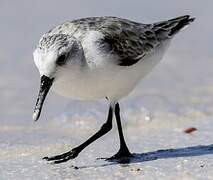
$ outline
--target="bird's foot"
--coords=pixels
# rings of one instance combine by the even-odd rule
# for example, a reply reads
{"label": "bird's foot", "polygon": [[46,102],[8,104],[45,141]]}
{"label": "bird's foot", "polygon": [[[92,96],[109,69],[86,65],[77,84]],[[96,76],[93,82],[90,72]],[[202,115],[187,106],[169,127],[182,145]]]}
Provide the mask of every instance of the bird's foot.
{"label": "bird's foot", "polygon": [[62,154],[50,157],[45,157],[42,159],[49,161],[53,164],[57,164],[65,162],[72,159],[76,158],[80,152],[78,149],[75,148],[73,149],[72,150]]}
{"label": "bird's foot", "polygon": [[109,158],[104,159],[107,161],[113,162],[111,161],[115,162],[113,161],[120,163],[129,163],[131,159],[132,158],[134,157],[133,154],[130,153],[128,149],[120,149],[116,154]]}

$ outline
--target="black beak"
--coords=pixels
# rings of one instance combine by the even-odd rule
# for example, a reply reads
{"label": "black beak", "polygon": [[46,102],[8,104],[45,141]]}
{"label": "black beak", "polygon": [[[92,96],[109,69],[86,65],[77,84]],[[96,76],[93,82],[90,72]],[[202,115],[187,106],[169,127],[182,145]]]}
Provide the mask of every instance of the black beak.
{"label": "black beak", "polygon": [[41,112],[44,101],[47,94],[53,82],[54,78],[50,78],[44,75],[42,76],[41,77],[40,88],[36,103],[35,107],[32,118],[33,116],[34,121],[37,121],[39,119]]}

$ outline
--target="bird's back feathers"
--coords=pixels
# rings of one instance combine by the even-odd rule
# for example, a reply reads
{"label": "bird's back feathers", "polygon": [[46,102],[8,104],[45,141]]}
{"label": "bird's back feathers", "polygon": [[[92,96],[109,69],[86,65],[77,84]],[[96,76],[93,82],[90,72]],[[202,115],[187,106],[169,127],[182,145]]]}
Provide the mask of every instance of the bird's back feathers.
{"label": "bird's back feathers", "polygon": [[172,38],[172,37],[184,27],[194,20],[194,18],[190,18],[190,16],[188,15],[183,16],[168,20],[151,24],[145,24],[139,23],[125,19],[114,17],[94,17],[84,18],[67,22],[56,27],[49,31],[48,34],[68,34],[73,36],[77,36],[79,41],[83,41],[84,39],[90,31],[98,31],[104,35],[96,42],[98,48],[104,53],[108,54],[110,53],[118,57],[117,64],[121,66],[130,66],[136,63],[148,54],[153,52],[162,42]]}

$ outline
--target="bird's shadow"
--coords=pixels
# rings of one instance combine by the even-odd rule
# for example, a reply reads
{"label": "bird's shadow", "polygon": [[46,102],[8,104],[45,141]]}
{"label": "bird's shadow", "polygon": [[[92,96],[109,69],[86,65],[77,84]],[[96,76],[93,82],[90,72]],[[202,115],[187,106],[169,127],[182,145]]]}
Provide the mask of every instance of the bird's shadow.
{"label": "bird's shadow", "polygon": [[72,167],[76,169],[80,169],[96,167],[101,167],[113,165],[118,164],[127,164],[138,163],[148,161],[152,161],[160,159],[174,158],[183,157],[188,157],[199,156],[204,155],[213,154],[213,144],[209,144],[211,145],[201,145],[188,147],[172,149],[164,149],[150,152],[144,153],[135,153],[134,152],[133,157],[120,160],[114,160],[100,165],[90,166],[83,166],[79,167],[73,166]]}

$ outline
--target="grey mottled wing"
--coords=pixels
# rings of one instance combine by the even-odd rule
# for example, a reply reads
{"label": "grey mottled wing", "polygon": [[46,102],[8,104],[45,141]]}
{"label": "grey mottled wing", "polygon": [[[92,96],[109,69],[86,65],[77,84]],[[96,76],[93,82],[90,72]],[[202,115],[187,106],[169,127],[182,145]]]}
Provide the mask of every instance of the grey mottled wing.
{"label": "grey mottled wing", "polygon": [[155,32],[150,30],[149,25],[135,24],[131,22],[124,22],[120,21],[118,22],[113,22],[106,24],[105,24],[100,27],[99,26],[100,30],[104,35],[104,37],[98,41],[98,45],[101,50],[118,56],[118,65],[123,66],[130,66],[136,63],[140,60],[146,55],[153,51],[154,50],[156,46],[160,43],[157,38]]}
{"label": "grey mottled wing", "polygon": [[184,15],[186,16],[181,16],[176,18],[151,24],[144,24],[138,23],[124,19],[113,17],[104,17],[96,19],[87,19],[91,23],[89,28],[91,29],[95,26],[94,30],[98,30],[102,32],[105,36],[99,42],[99,46],[102,50],[106,50],[108,54],[109,53],[115,54],[119,57],[118,61],[118,65],[125,66],[130,66],[136,63],[148,54],[152,52],[164,41],[171,38],[184,27],[195,20],[188,15]]}

